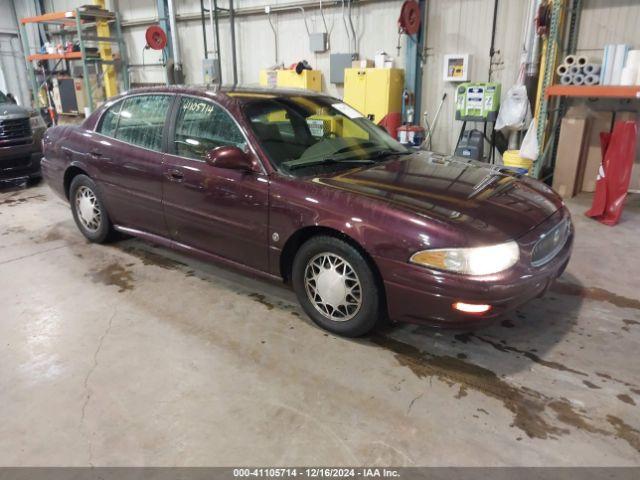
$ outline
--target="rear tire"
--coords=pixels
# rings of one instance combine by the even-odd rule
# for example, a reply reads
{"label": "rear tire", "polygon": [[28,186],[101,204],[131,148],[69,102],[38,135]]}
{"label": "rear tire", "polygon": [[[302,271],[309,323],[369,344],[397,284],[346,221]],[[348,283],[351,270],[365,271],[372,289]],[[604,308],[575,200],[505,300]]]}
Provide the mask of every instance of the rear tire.
{"label": "rear tire", "polygon": [[74,219],[78,228],[85,237],[90,241],[96,243],[104,243],[110,240],[113,236],[114,232],[103,202],[102,201],[97,187],[94,181],[89,177],[83,174],[79,174],[73,178],[69,191],[69,198]]}
{"label": "rear tire", "polygon": [[355,248],[346,242],[337,238],[328,236],[318,236],[310,239],[300,247],[294,260],[292,272],[292,285],[301,305],[309,317],[322,328],[336,334],[348,337],[358,337],[370,332],[382,316],[381,308],[383,304],[374,272],[362,254]]}

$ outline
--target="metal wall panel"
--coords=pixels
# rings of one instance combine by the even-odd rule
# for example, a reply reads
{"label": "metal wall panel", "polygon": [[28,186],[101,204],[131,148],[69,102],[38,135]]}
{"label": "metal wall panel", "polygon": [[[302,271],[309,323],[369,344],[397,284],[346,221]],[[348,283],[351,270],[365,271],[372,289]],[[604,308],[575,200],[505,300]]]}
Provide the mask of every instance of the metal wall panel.
{"label": "metal wall panel", "polygon": [[604,45],[614,43],[626,43],[640,49],[640,2],[636,0],[583,0],[583,8],[580,21],[578,42],[577,47],[578,53],[591,55],[596,59],[601,59]]}
{"label": "metal wall panel", "polygon": [[[443,81],[443,58],[445,54],[466,53],[471,54],[470,71],[470,78],[476,81],[488,81],[489,55],[494,4],[494,0],[433,0],[429,2],[427,39],[428,55],[423,80],[423,107],[432,120],[444,92],[448,94],[439,117],[437,126],[433,134],[433,149],[443,153],[449,153],[453,151],[462,123],[455,120],[455,90],[457,84]],[[498,12],[495,47],[499,51],[494,57],[492,80],[503,83],[503,95],[516,79],[520,62],[521,40],[528,2],[524,1],[500,0]]]}
{"label": "metal wall panel", "polygon": [[[27,76],[25,62],[21,44],[18,35],[18,27],[16,19],[13,17],[12,10],[10,3],[13,0],[0,0],[0,12],[4,13],[0,17],[0,67],[2,71],[3,80],[2,85],[6,92],[12,93],[20,104],[29,106],[31,101],[30,86]],[[35,10],[33,6],[22,2],[16,2],[16,8],[18,17],[32,15]],[[35,29],[31,34],[31,40],[35,42],[36,34]]]}
{"label": "metal wall panel", "polygon": [[[434,148],[445,153],[453,151],[461,123],[454,120],[454,84],[444,82],[442,78],[443,55],[449,53],[468,53],[472,55],[471,78],[486,82],[489,68],[489,53],[494,0],[428,0],[427,46],[428,50],[423,77],[423,110],[433,115],[444,92],[448,94],[433,139]],[[579,53],[590,53],[600,59],[603,44],[627,42],[640,48],[640,34],[636,33],[640,20],[640,0],[584,0],[578,47]],[[391,0],[372,4],[355,6],[353,10],[354,21],[358,30],[361,57],[372,58],[378,50],[384,50],[395,57],[397,67],[404,65],[404,47],[397,56],[397,20],[402,0]],[[520,59],[521,43],[528,0],[499,0],[495,49],[500,51],[494,58],[493,80],[502,82],[504,96],[517,77]],[[237,41],[240,83],[257,83],[259,70],[271,66],[276,62],[273,36],[265,14],[237,18]],[[342,88],[329,83],[329,53],[314,54],[309,49],[306,31],[299,10],[272,15],[279,33],[279,61],[289,64],[304,58],[323,71],[325,91],[337,96],[342,96]],[[140,25],[125,28],[124,33],[131,63],[141,63],[146,21],[157,19],[155,0],[119,0],[120,13],[125,22],[140,21]],[[204,56],[201,28],[198,20],[178,23],[187,82],[202,83],[201,60]],[[326,8],[326,20],[333,28],[331,38],[331,53],[348,52],[348,43],[340,8]],[[221,19],[222,76],[227,80],[231,78],[231,60],[228,21]],[[132,80],[136,82],[162,82],[164,78],[160,68],[150,68],[135,71]],[[178,17],[199,12],[199,0],[177,0]],[[236,7],[249,7],[290,3],[291,0],[236,0]],[[312,31],[322,31],[322,22],[317,9],[308,9],[309,26]],[[46,0],[45,4],[63,9],[86,3],[86,0]],[[156,63],[160,56],[152,51],[145,51],[145,63]],[[220,0],[221,6],[226,6],[226,1]],[[208,38],[210,49],[213,40]]]}

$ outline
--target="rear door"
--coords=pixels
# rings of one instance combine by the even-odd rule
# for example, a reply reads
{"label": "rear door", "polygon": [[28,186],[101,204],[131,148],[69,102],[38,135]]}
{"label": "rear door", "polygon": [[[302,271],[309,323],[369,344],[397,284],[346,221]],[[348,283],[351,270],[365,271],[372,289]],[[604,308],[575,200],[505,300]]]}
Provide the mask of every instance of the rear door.
{"label": "rear door", "polygon": [[182,96],[176,102],[169,132],[169,152],[165,157],[163,173],[163,200],[166,221],[172,238],[176,241],[259,270],[268,271],[268,198],[269,182],[266,174],[219,168],[208,165],[204,159],[206,152],[218,146],[230,145],[239,147],[254,156],[243,133],[229,112],[217,103],[197,97]]}
{"label": "rear door", "polygon": [[104,114],[96,131],[100,134],[95,136],[88,154],[92,162],[99,170],[99,180],[111,219],[115,224],[163,236],[168,236],[162,205],[162,180],[163,140],[165,133],[167,116],[173,97],[163,94],[145,94],[128,97],[113,106]]}

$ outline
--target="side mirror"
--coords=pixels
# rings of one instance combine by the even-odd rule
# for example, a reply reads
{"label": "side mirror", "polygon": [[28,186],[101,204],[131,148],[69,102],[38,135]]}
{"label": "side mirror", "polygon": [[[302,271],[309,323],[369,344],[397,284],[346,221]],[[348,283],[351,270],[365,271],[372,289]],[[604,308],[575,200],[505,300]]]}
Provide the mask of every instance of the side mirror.
{"label": "side mirror", "polygon": [[205,156],[205,160],[208,165],[218,168],[246,171],[253,171],[253,164],[250,156],[239,148],[234,146],[221,146],[208,151]]}

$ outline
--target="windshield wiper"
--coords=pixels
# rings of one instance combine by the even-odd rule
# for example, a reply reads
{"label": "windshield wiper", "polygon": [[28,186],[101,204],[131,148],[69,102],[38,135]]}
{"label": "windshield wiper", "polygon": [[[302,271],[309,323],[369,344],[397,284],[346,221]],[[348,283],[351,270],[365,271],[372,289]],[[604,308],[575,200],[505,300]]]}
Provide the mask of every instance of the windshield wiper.
{"label": "windshield wiper", "polygon": [[341,164],[360,164],[364,165],[369,164],[373,164],[376,162],[370,159],[341,159],[334,157],[327,157],[302,163],[297,163],[290,165],[283,164],[290,170],[293,170],[307,167],[320,165]]}
{"label": "windshield wiper", "polygon": [[395,155],[407,155],[413,153],[410,151],[403,151],[405,152],[388,149],[386,150],[381,150],[374,152],[370,155],[369,156],[370,159],[380,159]]}
{"label": "windshield wiper", "polygon": [[352,145],[348,145],[337,150],[333,152],[334,155],[348,152],[360,150],[378,146],[375,142],[369,141],[364,142]]}

